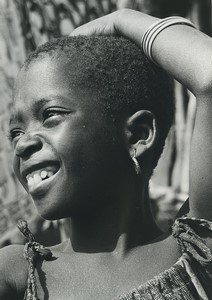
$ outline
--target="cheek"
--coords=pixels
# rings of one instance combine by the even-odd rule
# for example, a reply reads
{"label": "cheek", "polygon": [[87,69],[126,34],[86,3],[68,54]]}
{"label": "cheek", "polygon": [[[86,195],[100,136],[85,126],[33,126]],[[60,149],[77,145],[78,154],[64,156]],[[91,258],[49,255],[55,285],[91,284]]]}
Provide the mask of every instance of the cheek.
{"label": "cheek", "polygon": [[81,132],[80,134],[72,136],[69,140],[68,146],[63,147],[62,152],[62,158],[67,175],[74,176],[78,178],[89,177],[96,168],[98,158],[97,157],[98,153],[96,153],[97,147],[96,149],[95,143],[92,136],[88,132],[86,133]]}
{"label": "cheek", "polygon": [[120,158],[119,154],[120,142],[117,142],[117,138],[112,130],[106,129],[104,124],[94,124],[94,120],[87,121],[82,119],[80,121],[76,120],[63,126],[63,128],[59,128],[57,132],[54,133],[53,138],[54,147],[60,156],[62,162],[66,180],[66,185],[74,183],[75,187],[81,183],[81,189],[87,186],[88,188],[96,184],[103,184],[104,181],[108,181],[117,174],[120,170],[119,166],[118,166]]}
{"label": "cheek", "polygon": [[20,181],[21,181],[20,178],[20,170],[19,172],[20,168],[20,158],[17,157],[15,153],[13,155],[13,169],[16,176],[19,180]]}
{"label": "cheek", "polygon": [[82,119],[80,120],[75,120],[68,122],[62,126],[58,127],[51,135],[51,139],[50,143],[52,144],[54,149],[60,157],[62,164],[62,166],[67,176],[79,176],[83,173],[86,168],[86,166],[95,154],[94,155],[95,149],[94,141],[95,139],[95,134],[93,130],[89,130],[85,124]]}

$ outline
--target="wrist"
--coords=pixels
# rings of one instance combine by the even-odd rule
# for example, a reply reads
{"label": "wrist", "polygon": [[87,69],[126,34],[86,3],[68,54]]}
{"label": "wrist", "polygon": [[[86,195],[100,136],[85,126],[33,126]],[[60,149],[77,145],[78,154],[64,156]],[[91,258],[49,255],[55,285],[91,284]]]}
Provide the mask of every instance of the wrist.
{"label": "wrist", "polygon": [[129,9],[125,8],[121,9],[120,9],[115,12],[116,16],[115,14],[114,25],[115,29],[118,35],[123,36],[125,36],[125,33],[123,29],[124,29],[126,20],[129,16]]}
{"label": "wrist", "polygon": [[195,27],[190,21],[184,18],[177,16],[172,16],[162,19],[160,19],[152,24],[145,32],[141,40],[141,44],[143,51],[148,58],[154,62],[155,62],[152,55],[152,47],[156,38],[161,32],[174,25],[184,25],[196,28]]}
{"label": "wrist", "polygon": [[114,22],[114,25],[117,33],[136,43],[140,48],[141,46],[141,42],[143,35],[148,28],[156,21],[159,20],[159,19],[140,12],[134,10],[128,9],[122,9],[117,11],[117,15]]}

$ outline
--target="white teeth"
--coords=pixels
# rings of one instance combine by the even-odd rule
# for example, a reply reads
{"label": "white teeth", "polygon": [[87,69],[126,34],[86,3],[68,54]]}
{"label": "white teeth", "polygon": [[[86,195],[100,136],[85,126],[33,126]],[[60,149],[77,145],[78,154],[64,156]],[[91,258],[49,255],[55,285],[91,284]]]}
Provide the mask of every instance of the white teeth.
{"label": "white teeth", "polygon": [[40,175],[42,179],[46,178],[48,174],[46,170],[42,170],[40,174]]}
{"label": "white teeth", "polygon": [[51,171],[48,171],[47,173],[49,178],[50,177],[54,175],[55,174]]}
{"label": "white teeth", "polygon": [[32,177],[29,177],[27,180],[29,186],[32,186],[34,183],[34,181]]}
{"label": "white teeth", "polygon": [[45,180],[54,175],[54,172],[50,170],[48,172],[48,168],[47,170],[43,169],[42,170],[38,170],[33,172],[32,173],[27,175],[26,178],[29,188],[30,187],[34,186],[40,183],[44,180]]}
{"label": "white teeth", "polygon": [[39,176],[41,175],[36,174],[35,173],[33,177],[34,181],[34,184],[39,184],[42,180],[43,179]]}

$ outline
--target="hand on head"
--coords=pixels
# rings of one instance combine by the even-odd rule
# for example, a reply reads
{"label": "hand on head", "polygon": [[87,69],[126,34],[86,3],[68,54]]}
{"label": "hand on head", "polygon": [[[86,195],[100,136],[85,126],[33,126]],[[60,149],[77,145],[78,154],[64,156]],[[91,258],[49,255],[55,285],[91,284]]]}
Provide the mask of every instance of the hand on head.
{"label": "hand on head", "polygon": [[69,35],[71,36],[84,35],[88,36],[89,35],[103,35],[122,36],[132,41],[140,47],[142,37],[147,28],[154,22],[159,19],[148,15],[134,10],[128,9],[121,9],[117,11],[97,19],[92,21],[77,28]]}
{"label": "hand on head", "polygon": [[92,21],[77,28],[70,34],[70,36],[85,35],[89,36],[90,35],[110,35],[115,36],[119,35],[118,29],[116,25],[116,21],[120,11],[116,11],[116,12],[110,14],[97,19]]}

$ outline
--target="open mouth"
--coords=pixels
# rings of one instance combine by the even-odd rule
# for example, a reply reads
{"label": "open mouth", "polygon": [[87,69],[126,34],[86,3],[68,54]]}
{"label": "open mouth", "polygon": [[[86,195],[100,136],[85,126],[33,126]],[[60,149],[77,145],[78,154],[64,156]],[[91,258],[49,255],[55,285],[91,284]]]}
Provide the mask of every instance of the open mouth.
{"label": "open mouth", "polygon": [[32,186],[38,184],[43,181],[49,178],[55,174],[58,170],[58,169],[51,167],[47,167],[39,170],[37,170],[27,175],[26,178],[28,186]]}
{"label": "open mouth", "polygon": [[27,175],[25,179],[26,179],[27,185],[30,193],[34,193],[39,190],[43,188],[48,185],[48,184],[55,176],[55,175],[59,170],[59,165],[54,164],[56,165],[47,166],[33,171],[28,174]]}

